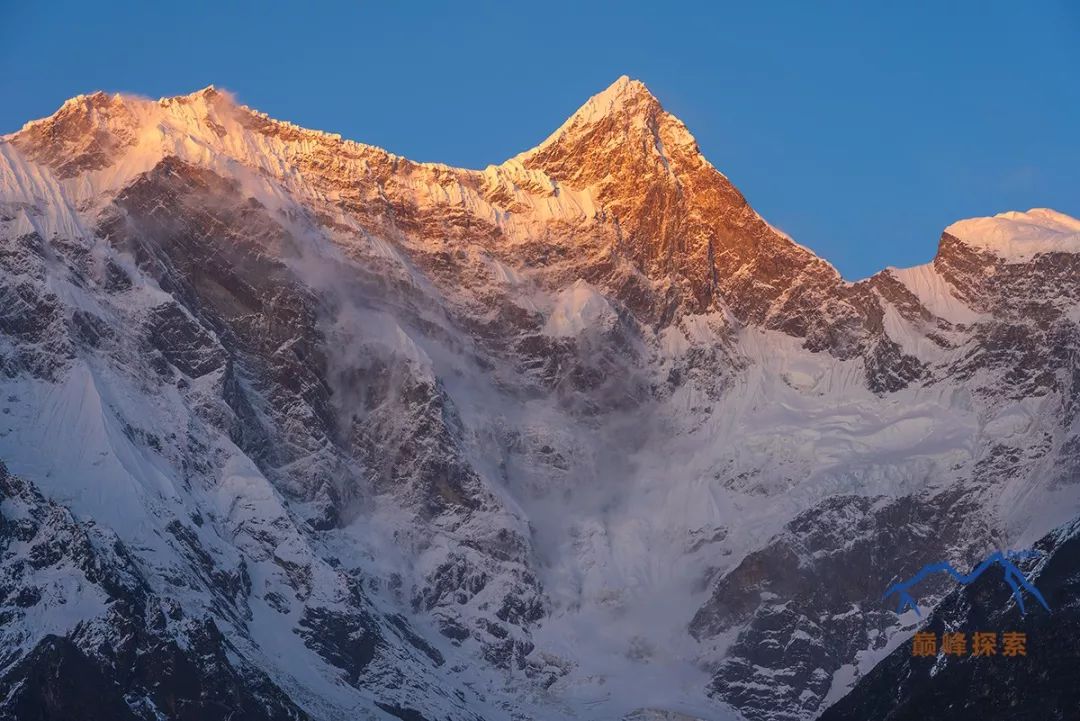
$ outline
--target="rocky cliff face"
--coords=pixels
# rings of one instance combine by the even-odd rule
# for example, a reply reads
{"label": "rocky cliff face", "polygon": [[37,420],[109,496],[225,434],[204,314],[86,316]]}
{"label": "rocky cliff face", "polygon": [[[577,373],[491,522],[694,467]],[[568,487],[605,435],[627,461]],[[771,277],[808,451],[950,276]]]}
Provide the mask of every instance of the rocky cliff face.
{"label": "rocky cliff face", "polygon": [[[585,105],[539,147],[480,172],[412,162],[381,150],[267,118],[214,89],[158,101],[94,93],[0,141],[0,455],[7,463],[2,519],[5,633],[0,650],[0,704],[16,717],[64,718],[97,688],[110,688],[100,718],[388,718],[813,718],[913,629],[879,602],[885,585],[931,559],[970,563],[993,547],[1028,542],[1080,512],[1077,427],[1080,222],[1047,210],[951,225],[932,264],[845,283],[829,265],[766,224],[641,83],[623,78]],[[948,589],[929,588],[929,605]]]}

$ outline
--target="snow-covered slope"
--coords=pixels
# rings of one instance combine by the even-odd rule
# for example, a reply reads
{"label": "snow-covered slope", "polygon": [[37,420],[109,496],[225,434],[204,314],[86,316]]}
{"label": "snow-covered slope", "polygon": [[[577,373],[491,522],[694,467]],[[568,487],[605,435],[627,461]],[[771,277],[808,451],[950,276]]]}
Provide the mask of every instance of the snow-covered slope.
{"label": "snow-covered slope", "polygon": [[[0,478],[4,632],[0,660],[5,711],[36,703],[45,671],[69,663],[110,691],[104,718],[172,718],[206,679],[175,670],[196,656],[217,658],[213,703],[203,700],[198,717],[421,719],[810,718],[839,696],[912,629],[878,601],[889,580],[926,560],[972,561],[991,547],[1026,543],[1079,513],[1077,415],[1080,392],[1080,255],[1073,246],[1078,221],[1046,210],[957,223],[944,234],[934,263],[847,284],[831,266],[768,225],[641,83],[621,77],[536,148],[480,172],[412,162],[379,149],[270,119],[212,88],[161,101],[101,93],[76,98],[0,142]],[[85,705],[86,687],[64,694],[60,717]],[[148,661],[162,647],[176,648],[176,668]],[[50,535],[81,538],[77,547],[47,542]]]}

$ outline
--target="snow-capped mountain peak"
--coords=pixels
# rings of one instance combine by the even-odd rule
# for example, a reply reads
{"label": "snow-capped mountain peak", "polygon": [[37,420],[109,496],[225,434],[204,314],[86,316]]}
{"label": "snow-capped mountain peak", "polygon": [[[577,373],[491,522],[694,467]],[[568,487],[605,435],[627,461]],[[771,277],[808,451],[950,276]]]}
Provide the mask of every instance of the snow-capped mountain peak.
{"label": "snow-capped mountain peak", "polygon": [[589,128],[614,118],[628,124],[646,124],[658,113],[663,112],[663,108],[655,97],[642,82],[623,75],[604,90],[591,97],[539,146],[531,152],[536,152],[565,136],[587,132]]}
{"label": "snow-capped mountain peak", "polygon": [[622,75],[606,88],[592,96],[565,122],[563,128],[583,125],[601,120],[610,114],[624,112],[634,113],[659,106],[659,102],[641,80],[633,79],[626,75]]}
{"label": "snow-capped mountain peak", "polygon": [[643,83],[623,75],[603,91],[590,98],[540,145],[514,158],[527,167],[540,168],[559,180],[578,188],[603,180],[607,172],[619,176],[626,166],[636,171],[653,170],[674,174],[680,170],[671,163],[688,165],[683,171],[694,169],[703,162],[694,139],[682,122],[667,112]]}
{"label": "snow-capped mountain peak", "polygon": [[971,247],[990,252],[1011,262],[1021,262],[1043,252],[1080,253],[1080,220],[1054,210],[1045,208],[1036,208],[1026,212],[1012,211],[1001,213],[991,217],[972,218],[956,222],[947,227],[944,232],[962,241]]}

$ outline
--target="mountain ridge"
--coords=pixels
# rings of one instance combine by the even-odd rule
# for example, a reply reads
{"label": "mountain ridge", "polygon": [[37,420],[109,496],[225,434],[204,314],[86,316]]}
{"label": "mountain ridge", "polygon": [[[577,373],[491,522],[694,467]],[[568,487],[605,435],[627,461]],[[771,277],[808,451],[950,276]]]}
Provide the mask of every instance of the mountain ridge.
{"label": "mountain ridge", "polygon": [[[238,102],[230,92],[218,88],[212,84],[188,94],[160,98],[156,101],[133,94],[98,91],[74,96],[66,101],[51,115],[25,123],[19,130],[0,136],[0,141],[19,144],[28,131],[58,123],[65,112],[93,113],[129,103],[168,106],[202,101],[211,104],[224,101],[232,110],[248,114],[257,121],[264,121],[284,133],[296,133],[295,137],[320,138],[383,156],[392,162],[431,170],[459,174],[478,181],[505,171],[513,175],[516,166],[538,165],[537,156],[550,146],[582,126],[590,126],[624,110],[627,102],[638,107],[636,121],[648,120],[651,115],[658,115],[681,131],[682,139],[699,159],[724,180],[726,176],[701,155],[696,142],[683,123],[666,111],[657,99],[641,81],[623,75],[604,90],[591,97],[558,128],[536,146],[482,169],[461,168],[437,161],[415,161],[380,147],[358,140],[343,138],[339,133],[306,128],[285,120],[278,120],[256,109]],[[1075,224],[1080,222],[1058,211],[1044,208],[1033,208],[1027,211],[1012,210],[999,212],[996,216],[977,216],[958,220],[943,230],[945,234],[952,228],[969,226],[974,222],[1006,218],[1011,214],[1018,214],[1029,223],[1036,224],[1036,220],[1053,225],[1055,216]],[[1047,246],[1043,252],[1080,252],[1080,240],[1066,245]],[[831,266],[828,259],[796,243],[789,235],[769,228],[818,260]],[[867,278],[842,282],[852,285],[868,280],[877,274],[894,268],[888,265]],[[211,119],[204,116],[201,123]]]}

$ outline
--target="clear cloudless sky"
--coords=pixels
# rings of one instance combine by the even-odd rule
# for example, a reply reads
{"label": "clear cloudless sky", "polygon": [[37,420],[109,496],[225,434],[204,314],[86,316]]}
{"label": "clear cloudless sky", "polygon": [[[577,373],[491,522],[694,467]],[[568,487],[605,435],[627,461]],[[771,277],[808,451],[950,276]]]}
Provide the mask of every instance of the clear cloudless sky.
{"label": "clear cloudless sky", "polygon": [[481,169],[539,143],[585,100],[624,73],[644,81],[667,109],[684,120],[708,158],[730,177],[764,217],[833,263],[850,279],[864,277],[887,265],[909,266],[932,258],[942,228],[958,218],[1046,206],[1080,217],[1080,2],[1069,0],[906,2],[437,2],[306,2],[218,0],[214,2],[28,2],[4,0],[0,23],[0,134],[51,113],[71,95],[102,89],[156,97],[187,93],[211,84],[233,91],[240,101],[285,120],[380,146],[412,158]]}

